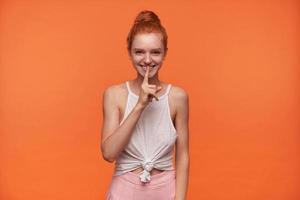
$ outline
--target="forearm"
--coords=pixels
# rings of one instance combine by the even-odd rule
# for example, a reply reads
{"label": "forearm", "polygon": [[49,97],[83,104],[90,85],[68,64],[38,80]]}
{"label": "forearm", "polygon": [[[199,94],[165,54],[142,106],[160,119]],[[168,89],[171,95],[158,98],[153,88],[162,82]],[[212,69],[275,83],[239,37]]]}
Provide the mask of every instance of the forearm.
{"label": "forearm", "polygon": [[133,109],[131,112],[121,125],[103,142],[102,147],[102,152],[107,161],[113,162],[118,156],[120,153],[128,143],[134,128],[135,128],[136,124],[138,121],[145,107],[139,104],[137,104]]}
{"label": "forearm", "polygon": [[188,156],[184,156],[186,157],[182,158],[178,161],[176,161],[176,200],[185,200],[186,198],[188,188],[189,176],[189,158]]}

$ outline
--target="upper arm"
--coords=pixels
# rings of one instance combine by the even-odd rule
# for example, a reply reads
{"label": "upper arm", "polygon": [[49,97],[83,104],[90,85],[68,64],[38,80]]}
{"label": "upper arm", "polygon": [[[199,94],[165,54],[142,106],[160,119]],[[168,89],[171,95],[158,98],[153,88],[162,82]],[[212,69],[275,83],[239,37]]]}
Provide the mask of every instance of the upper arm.
{"label": "upper arm", "polygon": [[188,156],[189,142],[189,124],[188,126],[189,120],[189,98],[187,93],[182,89],[178,89],[175,96],[176,96],[176,110],[175,121],[175,125],[178,135],[176,142],[176,159],[180,159],[180,156]]}
{"label": "upper arm", "polygon": [[119,124],[119,109],[118,107],[116,95],[117,95],[117,90],[116,86],[111,86],[104,91],[103,96],[103,123],[102,127],[101,146],[102,146],[105,140],[118,128]]}

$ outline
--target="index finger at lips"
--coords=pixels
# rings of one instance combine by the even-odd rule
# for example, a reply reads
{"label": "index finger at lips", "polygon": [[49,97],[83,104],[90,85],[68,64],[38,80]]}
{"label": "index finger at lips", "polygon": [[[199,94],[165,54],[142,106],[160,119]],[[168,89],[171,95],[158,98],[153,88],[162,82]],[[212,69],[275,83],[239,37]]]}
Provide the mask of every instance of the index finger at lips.
{"label": "index finger at lips", "polygon": [[144,83],[146,83],[144,82],[148,83],[149,69],[151,67],[148,66],[147,65],[146,70],[144,77],[144,81],[143,79]]}

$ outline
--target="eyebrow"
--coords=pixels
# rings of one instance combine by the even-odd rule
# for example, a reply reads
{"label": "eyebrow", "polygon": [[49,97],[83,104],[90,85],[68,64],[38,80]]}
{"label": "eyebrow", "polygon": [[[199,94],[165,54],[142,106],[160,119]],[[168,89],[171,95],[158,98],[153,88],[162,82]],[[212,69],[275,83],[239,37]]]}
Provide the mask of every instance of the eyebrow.
{"label": "eyebrow", "polygon": [[[138,48],[134,48],[134,50],[143,50],[145,49]],[[156,48],[154,49],[150,49],[153,50],[161,50],[161,48]]]}

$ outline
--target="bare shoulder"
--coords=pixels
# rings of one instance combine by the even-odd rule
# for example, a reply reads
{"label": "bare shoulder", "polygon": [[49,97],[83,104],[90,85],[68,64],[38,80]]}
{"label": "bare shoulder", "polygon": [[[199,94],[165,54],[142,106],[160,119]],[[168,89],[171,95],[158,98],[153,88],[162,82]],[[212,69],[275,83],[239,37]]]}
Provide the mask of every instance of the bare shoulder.
{"label": "bare shoulder", "polygon": [[109,100],[110,102],[116,100],[117,100],[121,97],[119,96],[124,96],[125,93],[126,95],[126,85],[125,87],[124,83],[119,83],[121,84],[116,84],[108,86],[104,91],[103,94],[103,98]]}
{"label": "bare shoulder", "polygon": [[121,84],[117,84],[111,85],[109,86],[105,89],[103,94],[106,95],[112,95],[114,96],[119,95],[127,91],[126,90],[124,83],[119,83]]}
{"label": "bare shoulder", "polygon": [[172,100],[177,103],[182,103],[187,102],[189,97],[188,98],[188,94],[186,90],[181,87],[173,85],[172,86],[172,87],[170,91],[170,94],[169,94]]}
{"label": "bare shoulder", "polygon": [[184,89],[181,87],[172,85],[172,87],[169,94],[170,98],[170,103],[171,107],[173,107],[175,114],[175,124],[176,128],[178,124],[178,119],[179,121],[182,119],[186,119],[188,118],[189,108],[189,99],[188,92]]}
{"label": "bare shoulder", "polygon": [[[171,111],[173,107],[175,114],[176,117],[178,113],[188,113],[189,108],[189,97],[187,91],[181,87],[174,85],[173,84],[169,94],[169,100],[171,108]],[[176,118],[177,120],[177,117]]]}

